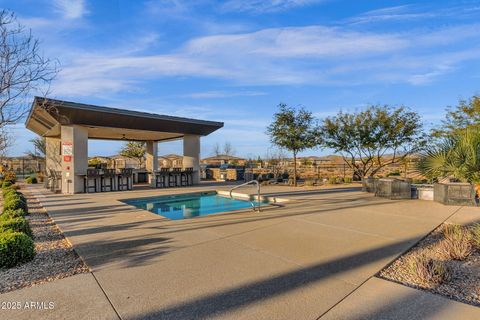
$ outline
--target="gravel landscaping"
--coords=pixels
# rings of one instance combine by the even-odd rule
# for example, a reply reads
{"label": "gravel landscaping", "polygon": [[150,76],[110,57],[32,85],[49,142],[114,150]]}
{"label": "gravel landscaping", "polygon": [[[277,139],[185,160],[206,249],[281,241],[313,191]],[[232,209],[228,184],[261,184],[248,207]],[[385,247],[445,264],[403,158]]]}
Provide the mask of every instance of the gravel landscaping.
{"label": "gravel landscaping", "polygon": [[4,270],[0,270],[0,294],[21,288],[62,278],[81,273],[90,272],[88,267],[73,249],[71,245],[63,235],[38,201],[27,189],[22,189],[27,201],[30,214],[26,217],[33,232],[36,254],[34,260],[19,266]]}
{"label": "gravel landscaping", "polygon": [[[379,277],[412,287],[425,290],[442,295],[455,300],[473,305],[480,306],[480,251],[478,247],[473,245],[469,248],[469,252],[463,260],[456,260],[446,257],[445,252],[445,237],[444,232],[448,225],[443,224],[410,250],[379,273]],[[427,274],[431,276],[430,281],[426,281],[420,277],[418,270],[422,271],[428,269],[430,273]],[[417,262],[421,260],[430,262],[426,264],[427,268],[418,268]]]}

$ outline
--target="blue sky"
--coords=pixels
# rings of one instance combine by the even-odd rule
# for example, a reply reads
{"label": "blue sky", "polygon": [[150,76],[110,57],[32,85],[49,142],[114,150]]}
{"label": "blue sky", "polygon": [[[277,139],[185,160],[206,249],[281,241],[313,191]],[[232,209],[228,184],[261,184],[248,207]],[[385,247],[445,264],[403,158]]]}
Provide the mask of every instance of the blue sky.
{"label": "blue sky", "polygon": [[[238,155],[245,156],[265,155],[271,147],[265,129],[280,102],[295,106],[302,105],[320,117],[332,115],[341,110],[353,111],[369,104],[405,105],[420,113],[428,127],[438,124],[444,114],[445,107],[480,92],[480,1],[416,1],[255,0],[193,1],[162,0],[158,1],[15,0],[1,2],[1,7],[15,11],[21,22],[41,40],[46,55],[60,61],[62,70],[53,84],[51,97],[87,103],[226,122],[225,127],[202,140],[202,156],[211,155],[214,143],[232,142]],[[35,136],[20,125],[12,128],[17,139],[9,154],[20,155],[30,148],[27,140]],[[90,141],[89,154],[116,154],[121,143]],[[181,152],[180,142],[159,145],[160,153]],[[311,150],[304,154],[328,154],[330,150]]]}

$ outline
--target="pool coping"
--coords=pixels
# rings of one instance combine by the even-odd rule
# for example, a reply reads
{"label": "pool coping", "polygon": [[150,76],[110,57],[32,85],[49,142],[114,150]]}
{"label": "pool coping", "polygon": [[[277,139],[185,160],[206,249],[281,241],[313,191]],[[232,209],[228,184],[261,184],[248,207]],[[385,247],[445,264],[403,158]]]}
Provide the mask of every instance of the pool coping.
{"label": "pool coping", "polygon": [[[157,217],[171,221],[178,221],[195,219],[202,218],[206,218],[210,216],[214,216],[230,214],[236,214],[246,212],[251,212],[253,208],[243,208],[235,210],[217,212],[213,213],[203,216],[199,216],[186,219],[177,219],[179,220],[172,219],[145,209],[140,208],[128,202],[131,202],[136,200],[163,197],[168,197],[183,196],[191,194],[205,194],[214,193],[221,196],[230,198],[230,192],[223,190],[208,190],[210,191],[196,192],[178,193],[170,195],[156,196],[142,197],[135,199],[130,198],[120,199],[115,199],[124,205],[132,207],[138,210],[145,211]],[[264,206],[260,207],[264,209],[274,207],[284,207],[284,203],[292,201],[292,200],[284,198],[280,198],[272,196],[262,196],[261,194],[260,199],[261,201],[265,201],[268,203]],[[248,201],[253,201],[257,200],[257,196],[249,194],[234,192],[232,192],[231,195],[233,199],[243,200]],[[252,211],[256,211],[255,209]]]}

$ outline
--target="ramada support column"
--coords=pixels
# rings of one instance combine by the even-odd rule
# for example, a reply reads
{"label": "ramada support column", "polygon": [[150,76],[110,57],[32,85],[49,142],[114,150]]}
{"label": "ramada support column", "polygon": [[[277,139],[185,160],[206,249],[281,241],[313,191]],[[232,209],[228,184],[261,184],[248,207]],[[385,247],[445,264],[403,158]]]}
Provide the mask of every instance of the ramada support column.
{"label": "ramada support column", "polygon": [[84,178],[88,165],[88,131],[85,127],[74,125],[69,126],[61,126],[61,152],[62,174],[62,193],[67,194],[80,193],[84,192]]}
{"label": "ramada support column", "polygon": [[156,180],[155,173],[158,169],[158,143],[155,141],[147,141],[146,144],[146,169],[149,173],[148,177],[148,181],[151,187],[156,187]]}
{"label": "ramada support column", "polygon": [[200,182],[200,136],[196,135],[185,135],[183,139],[183,168],[189,168],[189,167],[193,168],[194,173],[193,176],[193,184],[199,184]]}

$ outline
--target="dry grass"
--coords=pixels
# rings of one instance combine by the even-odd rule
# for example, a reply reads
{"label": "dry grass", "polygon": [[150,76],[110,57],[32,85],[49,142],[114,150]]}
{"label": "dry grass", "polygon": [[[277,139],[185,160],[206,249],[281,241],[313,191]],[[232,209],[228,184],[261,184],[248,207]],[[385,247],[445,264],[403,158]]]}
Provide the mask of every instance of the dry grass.
{"label": "dry grass", "polygon": [[454,225],[446,224],[443,233],[443,238],[438,244],[436,249],[439,255],[443,258],[449,260],[464,260],[471,254],[473,249],[472,244],[472,233],[466,228],[462,227],[458,225]]}
{"label": "dry grass", "polygon": [[443,261],[439,260],[435,260],[431,258],[424,254],[421,254],[417,256],[412,255],[405,259],[405,265],[404,267],[408,277],[415,283],[420,286],[426,288],[431,288],[437,286],[442,283],[450,277],[449,271],[446,265]]}
{"label": "dry grass", "polygon": [[448,297],[458,301],[480,306],[480,225],[465,227],[448,224],[443,224],[410,250],[380,272],[377,276],[409,286],[422,289]]}
{"label": "dry grass", "polygon": [[480,249],[480,224],[478,223],[477,223],[473,225],[471,229],[472,235],[472,242],[474,246],[478,249]]}

